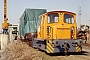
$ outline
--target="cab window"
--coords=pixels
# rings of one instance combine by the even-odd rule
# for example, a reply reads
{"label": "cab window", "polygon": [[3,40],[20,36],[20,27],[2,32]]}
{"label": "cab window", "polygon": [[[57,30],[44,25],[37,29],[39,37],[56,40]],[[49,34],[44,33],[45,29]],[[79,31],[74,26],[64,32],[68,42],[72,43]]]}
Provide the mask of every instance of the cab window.
{"label": "cab window", "polygon": [[38,26],[40,26],[41,25],[42,17],[39,17],[38,20]]}
{"label": "cab window", "polygon": [[48,23],[54,23],[59,21],[58,17],[60,16],[57,14],[48,14]]}
{"label": "cab window", "polygon": [[74,16],[70,14],[64,14],[64,22],[69,24],[73,24],[74,22]]}

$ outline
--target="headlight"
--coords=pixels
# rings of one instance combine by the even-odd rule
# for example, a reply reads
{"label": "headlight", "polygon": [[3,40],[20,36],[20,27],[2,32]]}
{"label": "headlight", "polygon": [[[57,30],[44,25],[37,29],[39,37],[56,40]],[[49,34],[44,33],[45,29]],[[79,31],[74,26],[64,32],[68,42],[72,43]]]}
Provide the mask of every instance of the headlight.
{"label": "headlight", "polygon": [[50,38],[50,35],[47,37]]}
{"label": "headlight", "polygon": [[47,34],[49,39],[51,37],[50,34],[51,27],[49,26],[47,26]]}
{"label": "headlight", "polygon": [[49,34],[50,32],[50,25],[49,27]]}
{"label": "headlight", "polygon": [[40,32],[40,25],[38,28],[38,32]]}
{"label": "headlight", "polygon": [[75,30],[73,25],[71,28],[71,39],[75,38],[74,37],[74,32]]}
{"label": "headlight", "polygon": [[50,26],[47,26],[47,33],[50,33]]}
{"label": "headlight", "polygon": [[74,26],[72,26],[71,31],[73,34],[74,32]]}

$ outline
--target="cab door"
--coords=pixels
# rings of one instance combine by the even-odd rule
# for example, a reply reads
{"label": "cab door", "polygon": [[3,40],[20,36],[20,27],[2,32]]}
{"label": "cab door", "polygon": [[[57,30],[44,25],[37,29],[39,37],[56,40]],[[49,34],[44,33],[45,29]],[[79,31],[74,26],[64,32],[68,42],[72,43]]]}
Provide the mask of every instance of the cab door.
{"label": "cab door", "polygon": [[41,38],[44,39],[44,21],[45,17],[43,15],[42,17],[41,28]]}
{"label": "cab door", "polygon": [[59,16],[58,12],[52,12],[54,13],[50,13],[48,14],[47,27],[47,38],[50,39],[54,39],[54,38],[53,34],[57,31],[53,31],[56,29],[53,28],[57,26],[58,24],[59,26]]}
{"label": "cab door", "polygon": [[[76,28],[75,22],[74,15],[69,13],[66,13],[63,15],[64,17],[63,16],[64,20],[63,18],[64,25],[62,26],[66,27],[64,29],[65,32],[63,33],[66,35],[62,35],[66,38],[67,36],[68,39],[72,39],[70,38],[74,37],[75,33],[75,26]],[[72,35],[73,33],[73,37]]]}

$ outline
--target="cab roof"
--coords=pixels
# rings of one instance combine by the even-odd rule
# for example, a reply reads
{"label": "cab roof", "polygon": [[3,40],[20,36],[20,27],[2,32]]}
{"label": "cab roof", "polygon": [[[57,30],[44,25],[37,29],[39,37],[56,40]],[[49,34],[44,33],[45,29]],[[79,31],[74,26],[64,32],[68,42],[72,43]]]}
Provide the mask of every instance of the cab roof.
{"label": "cab roof", "polygon": [[61,11],[51,11],[46,13],[50,13],[57,12],[68,13],[75,14],[76,16],[76,13],[68,11],[64,11],[60,10]]}
{"label": "cab roof", "polygon": [[64,13],[68,13],[76,15],[76,13],[68,11],[64,11],[60,10],[61,11],[50,11],[45,13],[39,16],[41,16],[49,13],[53,13],[58,12],[56,13],[60,12]]}

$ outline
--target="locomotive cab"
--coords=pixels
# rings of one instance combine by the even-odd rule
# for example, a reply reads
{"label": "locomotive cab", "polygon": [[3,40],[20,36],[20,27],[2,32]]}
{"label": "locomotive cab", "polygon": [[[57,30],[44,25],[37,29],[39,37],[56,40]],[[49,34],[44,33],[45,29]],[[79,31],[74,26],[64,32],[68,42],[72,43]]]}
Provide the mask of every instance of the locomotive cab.
{"label": "locomotive cab", "polygon": [[40,24],[39,22],[38,33],[38,38],[45,39],[76,39],[76,14],[70,12],[60,11],[52,11],[54,12],[49,12],[45,14],[40,16],[39,18],[40,22],[39,20]]}

